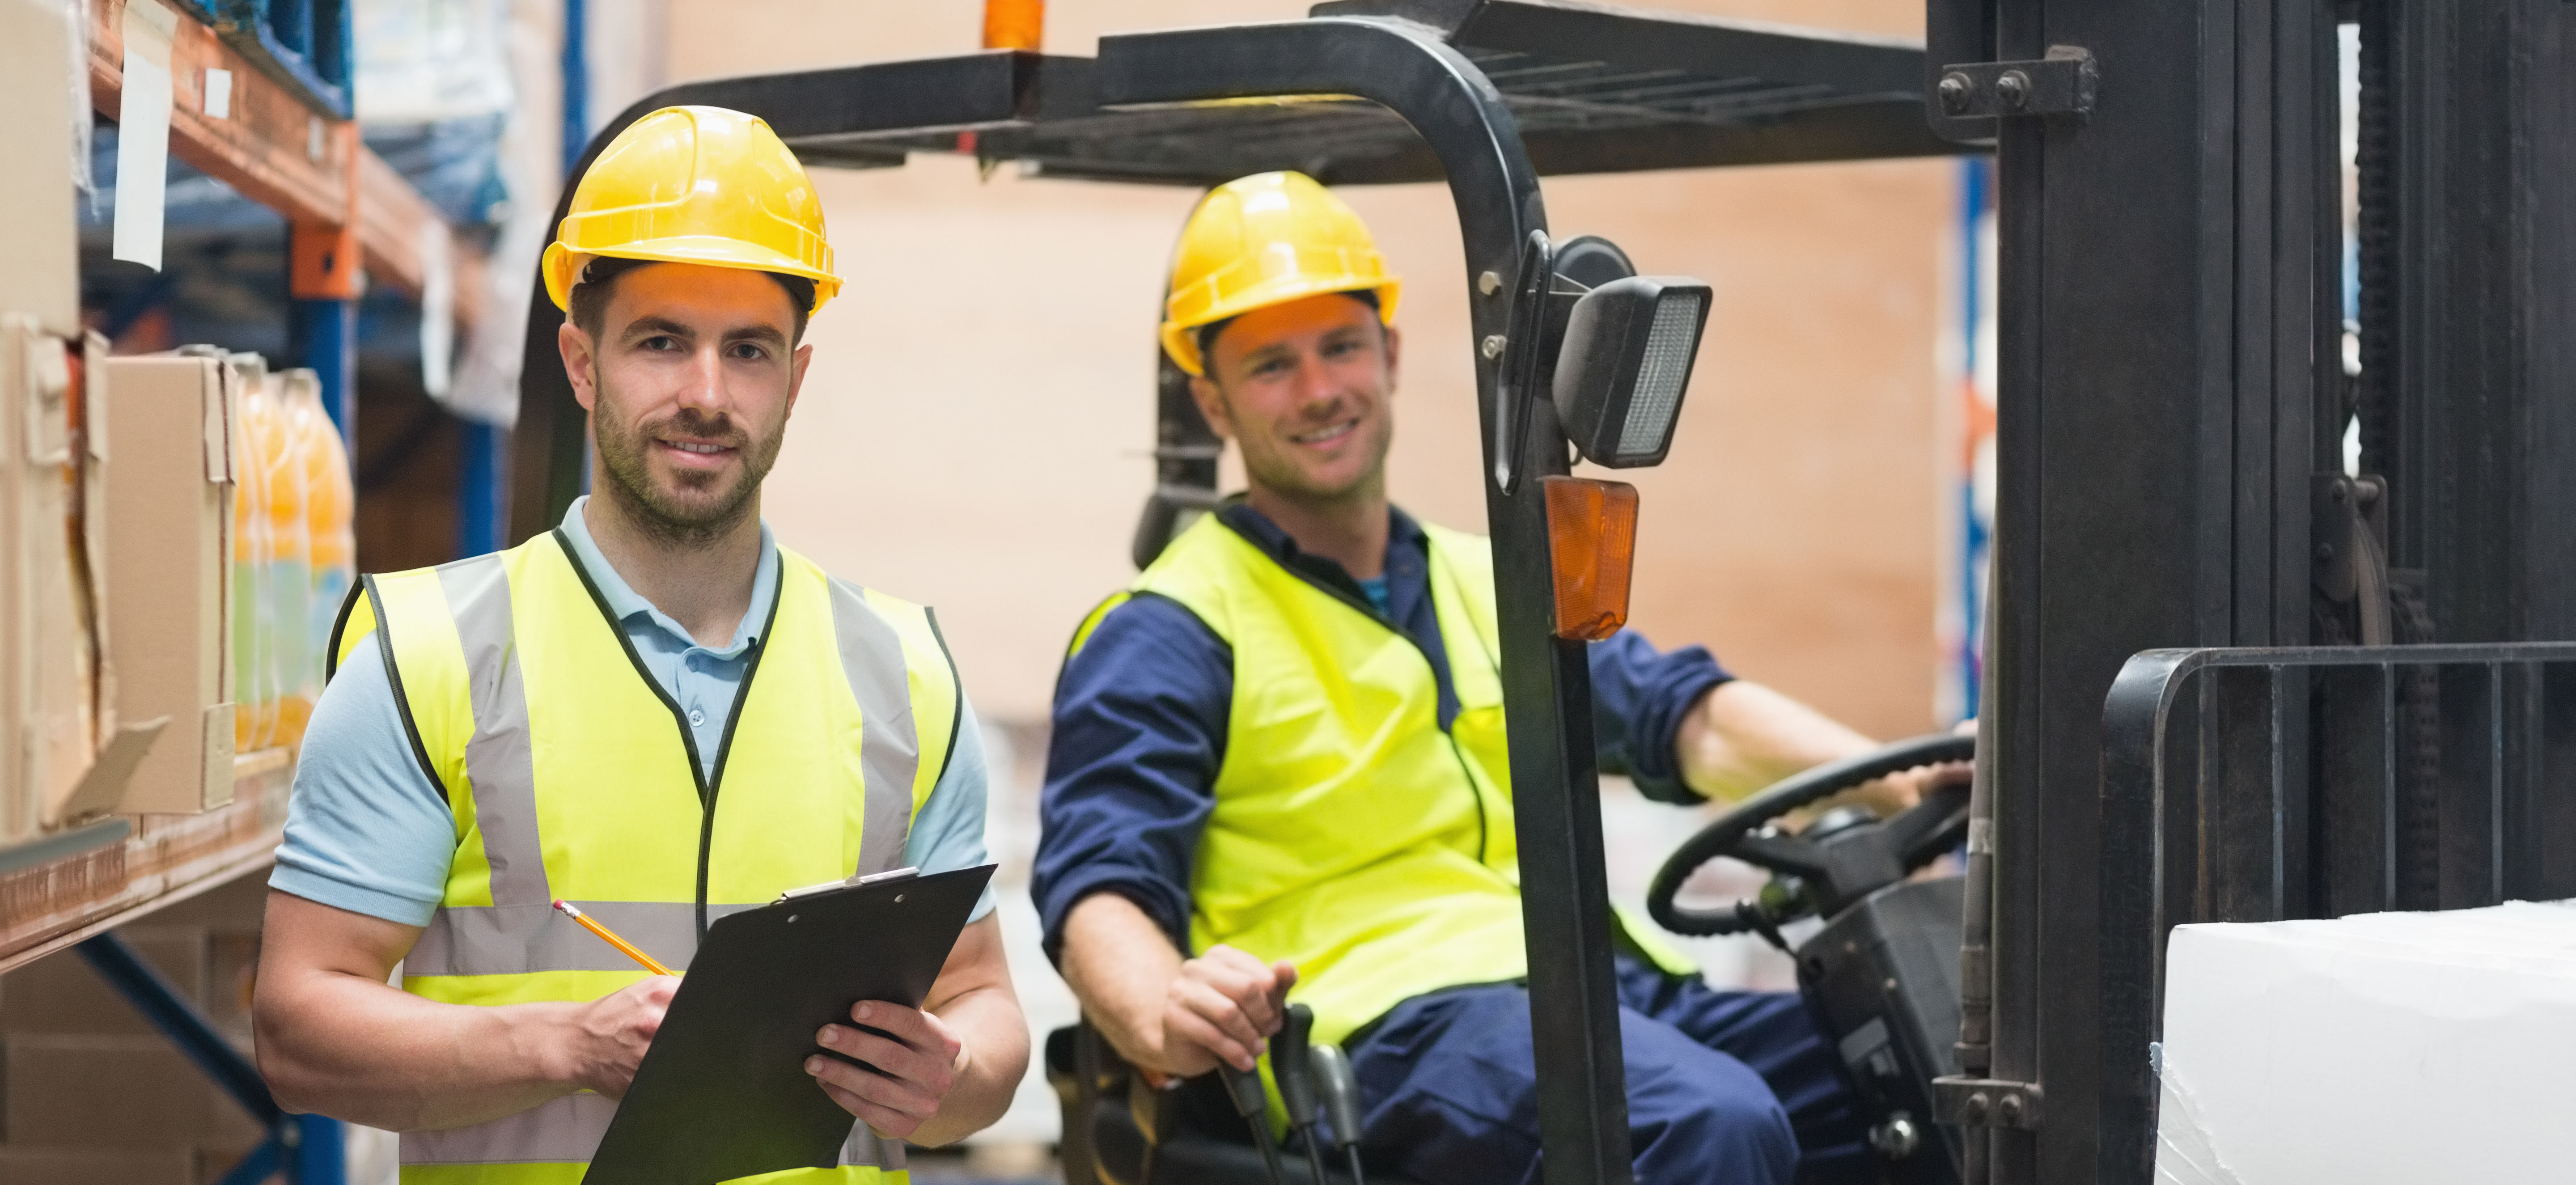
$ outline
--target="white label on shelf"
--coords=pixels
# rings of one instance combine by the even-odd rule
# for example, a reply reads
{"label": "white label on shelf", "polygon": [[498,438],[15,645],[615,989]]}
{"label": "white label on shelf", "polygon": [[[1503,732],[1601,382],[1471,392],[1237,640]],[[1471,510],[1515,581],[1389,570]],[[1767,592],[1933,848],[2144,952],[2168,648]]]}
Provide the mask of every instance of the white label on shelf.
{"label": "white label on shelf", "polygon": [[176,30],[176,15],[155,0],[134,0],[125,7],[122,28],[125,49],[120,103],[117,174],[111,258],[136,262],[159,271],[162,258],[169,127],[174,91],[169,65],[171,42]]}
{"label": "white label on shelf", "polygon": [[228,69],[208,68],[204,74],[203,112],[207,117],[217,119],[229,119],[232,93],[232,74]]}

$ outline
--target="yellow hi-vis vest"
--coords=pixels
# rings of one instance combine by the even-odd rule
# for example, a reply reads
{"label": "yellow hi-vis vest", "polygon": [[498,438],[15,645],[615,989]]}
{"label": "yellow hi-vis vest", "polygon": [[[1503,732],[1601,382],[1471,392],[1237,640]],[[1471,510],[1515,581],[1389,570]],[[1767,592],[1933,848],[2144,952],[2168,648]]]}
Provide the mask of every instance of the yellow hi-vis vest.
{"label": "yellow hi-vis vest", "polygon": [[[1225,943],[1267,961],[1288,960],[1300,971],[1290,997],[1314,1010],[1313,1040],[1334,1043],[1409,998],[1445,987],[1516,980],[1527,974],[1490,549],[1487,539],[1423,524],[1430,543],[1428,580],[1459,709],[1447,731],[1439,727],[1437,677],[1421,647],[1362,602],[1335,595],[1289,571],[1212,514],[1182,532],[1130,587],[1093,611],[1073,641],[1077,653],[1103,615],[1133,595],[1161,595],[1189,610],[1232,649],[1233,695],[1213,808],[1193,861],[1191,943],[1197,952]],[[1696,975],[1695,964],[1623,917],[1631,942],[1668,972]]]}
{"label": "yellow hi-vis vest", "polygon": [[[433,1000],[467,1006],[598,999],[646,976],[632,961],[549,906],[568,899],[667,965],[683,970],[713,919],[772,901],[784,890],[899,867],[910,825],[947,764],[962,704],[955,673],[929,610],[842,582],[782,547],[772,617],[753,649],[711,778],[705,778],[688,721],[651,677],[558,531],[501,553],[364,580],[333,650],[335,659],[370,637],[380,648],[419,761],[450,803],[459,839],[441,904],[403,964],[403,989]],[[488,1123],[401,1136],[403,1185],[574,1185],[606,1129],[616,1103],[582,1091]],[[761,1175],[761,1182],[903,1183],[901,1148],[855,1123],[839,1167]]]}

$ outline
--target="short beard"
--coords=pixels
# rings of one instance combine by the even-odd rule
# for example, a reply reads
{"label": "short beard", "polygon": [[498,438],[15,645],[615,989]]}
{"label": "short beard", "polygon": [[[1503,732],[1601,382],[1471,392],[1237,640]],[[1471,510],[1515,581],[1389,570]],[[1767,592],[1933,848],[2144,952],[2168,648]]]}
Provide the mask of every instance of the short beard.
{"label": "short beard", "polygon": [[[1382,495],[1385,488],[1384,471],[1393,436],[1391,426],[1376,443],[1375,456],[1365,471],[1349,485],[1336,489],[1317,486],[1309,481],[1305,472],[1293,463],[1277,459],[1265,450],[1249,447],[1241,439],[1235,442],[1248,479],[1269,489],[1273,493],[1295,504],[1318,508],[1334,507]],[[1220,398],[1230,400],[1220,385]]]}
{"label": "short beard", "polygon": [[[638,527],[658,545],[676,549],[704,548],[725,537],[750,515],[763,480],[774,465],[783,441],[783,427],[765,439],[744,438],[740,445],[744,468],[737,486],[710,504],[693,505],[668,499],[653,485],[648,464],[652,433],[645,426],[625,422],[594,371],[594,389],[601,393],[595,404],[594,431],[600,473],[608,480],[602,490],[619,503]],[[684,434],[720,441],[738,434],[728,417],[684,409],[667,422]]]}

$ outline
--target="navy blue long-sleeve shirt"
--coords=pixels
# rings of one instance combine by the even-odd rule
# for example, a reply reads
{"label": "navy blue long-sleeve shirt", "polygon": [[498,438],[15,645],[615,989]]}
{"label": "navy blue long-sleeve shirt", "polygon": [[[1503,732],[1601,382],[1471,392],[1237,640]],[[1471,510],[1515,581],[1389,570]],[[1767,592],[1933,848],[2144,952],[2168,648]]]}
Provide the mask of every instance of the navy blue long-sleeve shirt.
{"label": "navy blue long-sleeve shirt", "polygon": [[[1134,597],[1104,615],[1079,652],[1068,658],[1056,689],[1033,888],[1049,958],[1059,957],[1064,919],[1079,899],[1099,891],[1116,891],[1133,901],[1187,952],[1191,873],[1200,835],[1214,807],[1213,788],[1224,756],[1233,688],[1231,648],[1191,612],[1171,600],[1149,594]],[[1732,677],[1699,645],[1662,652],[1632,630],[1589,647],[1599,768],[1628,775],[1648,797],[1685,804],[1699,800],[1681,781],[1675,739],[1683,717],[1705,692]],[[1459,710],[1428,579],[1428,540],[1418,523],[1394,510],[1384,570],[1385,616],[1428,655],[1437,680],[1440,724],[1446,728]],[[1300,577],[1365,605],[1376,600],[1336,561],[1305,553],[1268,518],[1238,500],[1217,511],[1225,523]]]}

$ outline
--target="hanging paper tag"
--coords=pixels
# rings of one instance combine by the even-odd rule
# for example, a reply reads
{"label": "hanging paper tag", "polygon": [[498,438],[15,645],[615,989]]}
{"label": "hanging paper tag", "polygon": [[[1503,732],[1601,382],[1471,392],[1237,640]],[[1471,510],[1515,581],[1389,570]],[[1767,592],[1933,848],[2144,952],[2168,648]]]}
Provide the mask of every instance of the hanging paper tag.
{"label": "hanging paper tag", "polygon": [[170,51],[177,24],[176,15],[155,0],[131,0],[123,12],[122,31],[125,48],[119,117],[118,165],[111,257],[161,269],[169,129],[173,100]]}

